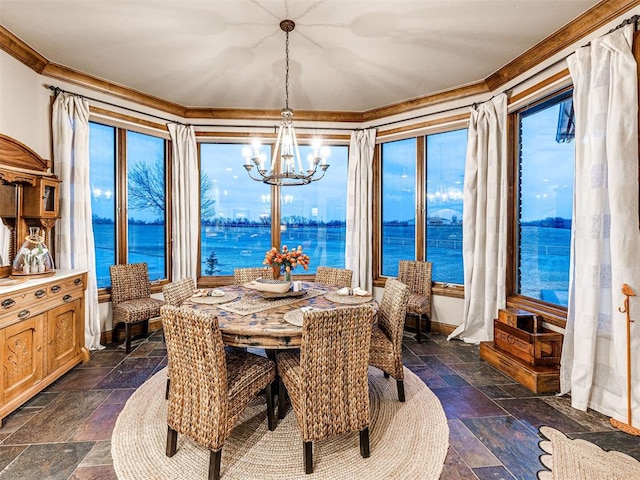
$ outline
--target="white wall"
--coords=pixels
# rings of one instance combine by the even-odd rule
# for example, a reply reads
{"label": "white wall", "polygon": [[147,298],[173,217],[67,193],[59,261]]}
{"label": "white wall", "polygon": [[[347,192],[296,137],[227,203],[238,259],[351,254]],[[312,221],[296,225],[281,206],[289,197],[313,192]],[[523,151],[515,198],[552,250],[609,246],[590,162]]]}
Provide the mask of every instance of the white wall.
{"label": "white wall", "polygon": [[44,78],[3,51],[0,51],[0,133],[14,138],[31,148],[42,157],[51,160],[50,125],[50,91],[43,86],[45,82]]}

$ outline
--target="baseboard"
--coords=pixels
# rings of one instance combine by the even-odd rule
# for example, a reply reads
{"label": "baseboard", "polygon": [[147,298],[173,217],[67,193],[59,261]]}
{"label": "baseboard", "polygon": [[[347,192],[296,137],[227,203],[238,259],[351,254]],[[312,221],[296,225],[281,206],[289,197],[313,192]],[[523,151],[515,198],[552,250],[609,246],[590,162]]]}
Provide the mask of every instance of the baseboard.
{"label": "baseboard", "polygon": [[[452,333],[458,326],[433,321],[425,323],[423,319],[423,324],[422,333],[428,333],[429,328],[424,327],[430,327],[430,331],[435,333],[439,333],[444,335],[448,335]],[[407,316],[405,322],[405,328],[412,331],[416,332],[415,325],[416,327],[415,320],[418,317],[411,316]]]}
{"label": "baseboard", "polygon": [[[101,332],[100,342],[103,346],[109,344],[113,342],[113,331],[111,330]],[[162,322],[160,317],[149,320],[149,332],[153,332],[162,329]],[[142,324],[134,325],[132,331],[133,335],[136,335],[138,333],[138,329],[142,329]]]}

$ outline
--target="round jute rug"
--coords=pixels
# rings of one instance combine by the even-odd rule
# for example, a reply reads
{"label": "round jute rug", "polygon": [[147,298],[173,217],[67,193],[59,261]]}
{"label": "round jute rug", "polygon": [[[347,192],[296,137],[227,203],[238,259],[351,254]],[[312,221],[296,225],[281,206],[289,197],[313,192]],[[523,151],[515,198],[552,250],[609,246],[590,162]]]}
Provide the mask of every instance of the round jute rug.
{"label": "round jute rug", "polygon": [[[445,414],[439,400],[417,376],[405,368],[406,403],[397,401],[396,381],[391,378],[385,379],[381,371],[370,367],[369,376],[371,413],[370,432],[370,457],[365,459],[360,456],[358,432],[314,442],[314,474],[304,475],[302,440],[293,411],[289,409],[285,418],[278,421],[275,431],[268,431],[266,423],[266,403],[263,396],[259,396],[245,411],[240,421],[224,445],[221,466],[221,478],[225,480],[270,479],[330,479],[373,479],[439,479],[447,453],[449,431]],[[171,458],[165,456],[167,434],[165,389],[166,369],[152,377],[133,394],[118,417],[112,436],[112,452],[114,467],[119,479],[127,480],[174,479],[207,479],[209,451],[178,434],[178,452]]]}

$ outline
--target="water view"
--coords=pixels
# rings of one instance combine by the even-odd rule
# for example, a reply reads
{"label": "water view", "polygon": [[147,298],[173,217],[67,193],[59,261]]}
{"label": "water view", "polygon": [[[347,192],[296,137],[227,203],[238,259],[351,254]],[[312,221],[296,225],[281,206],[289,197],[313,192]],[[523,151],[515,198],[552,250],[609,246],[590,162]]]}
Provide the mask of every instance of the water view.
{"label": "water view", "polygon": [[[526,285],[521,294],[566,306],[569,269],[569,251],[570,229],[538,226],[522,226],[520,285]],[[265,253],[271,246],[271,230],[269,226],[218,226],[202,226],[201,271],[203,275],[233,275],[234,267],[260,267]],[[318,265],[344,267],[345,225],[331,226],[288,226],[282,234],[282,243],[292,247],[302,245],[304,250],[312,259],[308,273],[314,273]],[[428,260],[433,262],[433,280],[454,284],[463,284],[464,278],[462,264],[462,225],[430,225],[427,230],[427,242]],[[151,281],[166,278],[165,265],[165,251],[163,245],[164,225],[134,224],[128,226],[135,231],[130,237],[136,241],[129,246],[129,262],[147,262]],[[398,261],[407,258],[407,240],[414,237],[414,225],[386,225],[384,229],[384,255],[385,275],[396,276]],[[115,262],[114,224],[94,224],[98,281],[99,288],[110,285],[108,266]],[[208,260],[215,258],[215,264]]]}

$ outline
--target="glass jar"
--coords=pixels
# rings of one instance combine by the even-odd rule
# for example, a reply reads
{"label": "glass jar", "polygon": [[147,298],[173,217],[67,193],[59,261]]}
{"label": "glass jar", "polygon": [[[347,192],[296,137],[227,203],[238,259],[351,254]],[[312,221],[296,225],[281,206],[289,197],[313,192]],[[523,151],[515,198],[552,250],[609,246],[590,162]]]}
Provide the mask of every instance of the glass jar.
{"label": "glass jar", "polygon": [[43,233],[41,236],[39,227],[29,227],[30,232],[22,246],[17,253],[12,266],[12,275],[39,275],[54,272],[54,267],[53,258],[44,242],[45,238]]}

